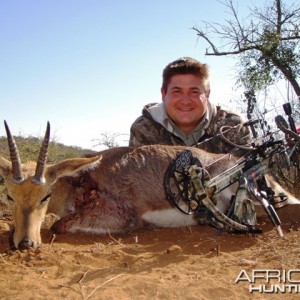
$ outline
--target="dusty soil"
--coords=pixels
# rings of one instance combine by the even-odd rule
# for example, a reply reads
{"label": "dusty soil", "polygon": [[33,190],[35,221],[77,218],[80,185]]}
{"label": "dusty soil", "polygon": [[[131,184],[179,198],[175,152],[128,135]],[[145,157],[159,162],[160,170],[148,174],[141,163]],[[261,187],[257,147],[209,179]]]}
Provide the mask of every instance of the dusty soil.
{"label": "dusty soil", "polygon": [[[280,238],[268,218],[260,218],[259,222],[264,231],[263,234],[254,236],[231,235],[206,226],[172,229],[146,229],[133,232],[126,236],[120,236],[62,235],[54,236],[48,228],[49,224],[45,223],[42,235],[44,244],[37,250],[11,251],[8,242],[12,227],[11,216],[3,214],[0,219],[0,231],[1,235],[0,248],[0,299],[195,299],[294,299],[300,296],[300,291],[270,293],[249,292],[249,282],[235,282],[242,269],[250,276],[252,271],[259,269],[291,270],[300,269],[300,223],[296,221],[285,221],[283,227],[285,238]],[[255,284],[264,284],[266,280],[260,280]],[[300,280],[298,272],[296,280]],[[271,287],[270,282],[266,287]]]}

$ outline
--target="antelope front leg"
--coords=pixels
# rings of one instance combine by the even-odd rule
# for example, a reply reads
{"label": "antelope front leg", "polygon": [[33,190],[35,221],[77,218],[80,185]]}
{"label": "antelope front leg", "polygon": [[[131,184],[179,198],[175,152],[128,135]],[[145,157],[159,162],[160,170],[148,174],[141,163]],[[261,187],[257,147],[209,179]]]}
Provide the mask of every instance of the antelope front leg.
{"label": "antelope front leg", "polygon": [[133,228],[141,227],[143,222],[136,213],[133,207],[122,200],[118,201],[100,201],[98,200],[81,208],[75,212],[61,218],[61,219],[54,223],[51,229],[57,233],[70,233],[81,232],[94,234],[123,233]]}

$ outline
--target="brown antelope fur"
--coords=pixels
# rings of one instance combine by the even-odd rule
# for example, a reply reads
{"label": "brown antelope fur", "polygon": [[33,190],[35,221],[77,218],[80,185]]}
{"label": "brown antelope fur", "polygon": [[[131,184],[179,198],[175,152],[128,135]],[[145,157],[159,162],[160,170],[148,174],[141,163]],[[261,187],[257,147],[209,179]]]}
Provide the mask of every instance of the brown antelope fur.
{"label": "brown antelope fur", "polygon": [[[119,233],[148,224],[165,227],[174,227],[198,224],[193,216],[189,216],[184,214],[170,204],[166,198],[163,184],[165,172],[172,161],[183,150],[190,149],[201,162],[204,167],[222,156],[215,154],[208,155],[205,151],[195,148],[155,145],[135,148],[123,147],[111,149],[98,153],[102,158],[99,166],[72,179],[66,178],[60,179],[53,188],[52,197],[49,206],[49,211],[55,213],[59,210],[61,218],[56,224],[55,229],[60,232],[73,232],[80,231],[100,234],[105,233]],[[76,187],[80,181],[87,182],[98,191],[94,202],[90,202],[76,211],[76,206],[73,202],[76,197]],[[212,176],[217,175],[220,171],[224,171],[229,164],[233,164],[234,160],[223,159],[223,162],[216,163],[207,168]],[[230,198],[232,193],[223,192],[221,199]],[[63,187],[64,193],[60,193]]]}
{"label": "brown antelope fur", "polygon": [[[183,214],[166,199],[163,182],[166,170],[171,162],[182,150],[189,149],[198,158],[209,173],[211,177],[218,175],[236,162],[239,158],[218,154],[213,154],[197,148],[158,145],[133,148],[128,147],[112,148],[83,158],[69,159],[53,165],[46,165],[46,151],[49,132],[43,143],[37,164],[28,169],[26,174],[18,170],[19,158],[11,137],[8,138],[10,146],[12,163],[0,156],[0,175],[6,179],[6,187],[9,199],[13,200],[13,215],[15,226],[13,240],[16,248],[23,248],[36,247],[41,243],[40,228],[46,212],[54,213],[61,218],[52,227],[57,232],[83,232],[99,234],[112,233],[124,233],[133,228],[149,225],[164,227],[174,227],[196,225],[197,221],[193,215]],[[231,195],[235,193],[236,186],[233,185],[216,195],[217,205],[223,212],[229,205]]]}

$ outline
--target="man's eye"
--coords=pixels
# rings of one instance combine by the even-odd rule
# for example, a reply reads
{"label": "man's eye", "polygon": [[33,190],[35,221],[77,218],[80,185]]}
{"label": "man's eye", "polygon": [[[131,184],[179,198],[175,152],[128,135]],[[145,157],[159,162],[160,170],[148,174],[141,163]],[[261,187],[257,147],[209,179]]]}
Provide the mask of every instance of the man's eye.
{"label": "man's eye", "polygon": [[174,90],[173,93],[175,95],[179,95],[180,94],[180,90]]}
{"label": "man's eye", "polygon": [[199,90],[194,90],[190,93],[195,96],[197,95],[197,96],[201,94]]}
{"label": "man's eye", "polygon": [[13,198],[11,196],[7,195],[7,200],[14,202]]}

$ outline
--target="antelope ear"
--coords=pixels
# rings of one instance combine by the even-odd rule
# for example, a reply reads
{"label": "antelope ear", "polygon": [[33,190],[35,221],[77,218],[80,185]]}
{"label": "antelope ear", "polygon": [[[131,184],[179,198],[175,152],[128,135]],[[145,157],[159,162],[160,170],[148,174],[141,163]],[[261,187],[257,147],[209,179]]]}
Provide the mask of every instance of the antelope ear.
{"label": "antelope ear", "polygon": [[47,183],[53,184],[58,178],[66,176],[74,176],[80,171],[88,170],[96,168],[99,164],[102,158],[102,156],[94,156],[96,157],[86,158],[81,158],[67,159],[63,161],[56,164],[46,166],[45,174],[46,180]]}
{"label": "antelope ear", "polygon": [[0,176],[4,176],[2,177],[7,178],[8,176],[12,171],[12,166],[11,162],[4,158],[5,157],[0,156]]}

